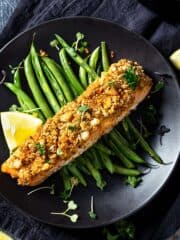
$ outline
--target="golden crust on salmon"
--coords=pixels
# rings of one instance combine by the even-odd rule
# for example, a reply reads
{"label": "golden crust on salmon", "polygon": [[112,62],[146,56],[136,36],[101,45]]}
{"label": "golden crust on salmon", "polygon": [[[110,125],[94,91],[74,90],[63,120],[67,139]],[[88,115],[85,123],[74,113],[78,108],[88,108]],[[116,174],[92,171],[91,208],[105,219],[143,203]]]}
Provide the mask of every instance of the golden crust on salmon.
{"label": "golden crust on salmon", "polygon": [[[126,116],[146,97],[150,90],[152,85],[152,81],[144,72],[142,67],[135,62],[126,59],[122,59],[116,63],[112,64],[107,72],[103,73],[100,78],[96,79],[83,93],[83,94],[76,99],[60,109],[60,110],[55,116],[50,119],[41,127],[39,129],[35,135],[27,139],[23,145],[21,146],[3,163],[1,168],[2,172],[10,174],[12,178],[17,178],[18,184],[23,185],[35,186],[41,183],[51,175],[73,160],[85,151],[101,138],[105,134],[111,131],[114,126],[116,125]],[[137,85],[134,89],[128,82],[125,75],[129,69],[133,69],[137,81]]]}

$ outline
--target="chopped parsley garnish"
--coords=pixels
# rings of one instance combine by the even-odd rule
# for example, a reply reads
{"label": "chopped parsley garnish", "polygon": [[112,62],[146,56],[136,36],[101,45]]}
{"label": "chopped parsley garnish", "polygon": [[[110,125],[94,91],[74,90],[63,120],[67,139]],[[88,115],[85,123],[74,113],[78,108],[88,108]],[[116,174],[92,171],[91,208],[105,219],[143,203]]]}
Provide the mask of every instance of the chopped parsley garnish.
{"label": "chopped parsley garnish", "polygon": [[129,86],[130,86],[134,91],[137,86],[139,78],[137,74],[136,76],[135,69],[135,67],[132,67],[132,66],[128,68],[125,72],[124,76],[123,76],[126,80]]}
{"label": "chopped parsley garnish", "polygon": [[159,80],[155,85],[154,90],[150,93],[155,93],[159,91],[165,86],[165,82],[163,80]]}
{"label": "chopped parsley garnish", "polygon": [[134,188],[136,188],[142,180],[142,178],[138,176],[139,177],[135,176],[128,176],[126,180],[125,181],[126,184],[128,184]]}
{"label": "chopped parsley garnish", "polygon": [[78,107],[78,111],[82,113],[84,113],[88,111],[89,110],[89,106],[87,105],[81,105]]}
{"label": "chopped parsley garnish", "polygon": [[36,145],[37,150],[40,155],[45,155],[46,154],[46,150],[44,144],[38,143]]}
{"label": "chopped parsley garnish", "polygon": [[58,148],[56,152],[58,156],[61,156],[63,154],[62,150]]}
{"label": "chopped parsley garnish", "polygon": [[77,126],[73,125],[69,125],[68,128],[68,129],[72,131],[76,131],[77,130]]}

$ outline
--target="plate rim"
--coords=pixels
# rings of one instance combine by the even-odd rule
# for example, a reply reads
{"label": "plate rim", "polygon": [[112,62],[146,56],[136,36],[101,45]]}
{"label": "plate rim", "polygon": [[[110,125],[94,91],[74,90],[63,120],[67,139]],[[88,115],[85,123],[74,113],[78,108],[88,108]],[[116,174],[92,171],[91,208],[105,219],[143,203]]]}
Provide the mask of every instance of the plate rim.
{"label": "plate rim", "polygon": [[[107,24],[113,25],[122,30],[129,33],[134,35],[138,38],[142,40],[149,46],[154,50],[161,59],[169,68],[172,73],[173,80],[175,84],[175,86],[178,90],[178,94],[180,97],[180,86],[178,82],[176,73],[172,67],[169,62],[157,48],[148,40],[144,37],[138,33],[119,24],[110,20],[108,20],[101,18],[86,16],[71,16],[67,17],[60,17],[45,21],[41,23],[26,29],[19,33],[1,47],[0,52],[0,54],[13,42],[15,41],[23,35],[32,30],[38,28],[47,24],[61,21],[66,20],[80,19],[81,20],[90,20]],[[163,189],[169,180],[173,173],[177,165],[178,161],[180,157],[180,149],[177,157],[174,161],[173,167],[172,168],[170,172],[166,178],[161,184],[158,189],[153,192],[139,207],[130,213],[126,214],[127,215],[120,218],[117,217],[112,219],[107,223],[99,224],[95,225],[83,226],[76,225],[66,226],[61,224],[53,223],[48,221],[45,221],[36,216],[32,215],[31,213],[27,212],[19,207],[0,192],[0,195],[18,211],[24,215],[24,217],[25,217],[29,216],[38,221],[41,223],[47,224],[51,226],[55,226],[59,228],[66,229],[95,229],[95,228],[107,226],[125,218],[129,218],[130,216],[134,215],[148,205],[152,200],[156,198]]]}

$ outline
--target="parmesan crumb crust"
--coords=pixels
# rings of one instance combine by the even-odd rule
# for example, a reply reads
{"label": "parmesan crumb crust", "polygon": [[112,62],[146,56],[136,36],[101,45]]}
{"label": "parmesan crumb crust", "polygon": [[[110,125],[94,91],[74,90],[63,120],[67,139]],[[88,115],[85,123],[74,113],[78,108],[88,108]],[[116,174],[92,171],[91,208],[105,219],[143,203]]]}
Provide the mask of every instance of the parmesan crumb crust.
{"label": "parmesan crumb crust", "polygon": [[[23,185],[37,185],[31,183],[33,178],[39,175],[44,179],[78,156],[93,144],[103,135],[112,129],[117,123],[117,119],[124,111],[128,112],[132,107],[135,100],[135,91],[130,88],[125,78],[123,77],[126,70],[130,67],[134,67],[135,72],[139,79],[137,88],[139,91],[145,87],[143,86],[152,86],[152,81],[148,76],[144,74],[143,68],[135,62],[123,59],[118,62],[113,64],[112,64],[108,72],[104,72],[99,79],[97,79],[89,86],[85,92],[74,101],[61,108],[61,110],[52,118],[47,121],[37,132],[34,136],[29,138],[25,142],[2,166],[2,171],[9,173],[13,177],[18,178],[18,184]],[[85,112],[78,111],[79,106],[83,105],[88,106],[88,110]],[[40,144],[45,149],[41,155],[37,148],[37,144]]]}

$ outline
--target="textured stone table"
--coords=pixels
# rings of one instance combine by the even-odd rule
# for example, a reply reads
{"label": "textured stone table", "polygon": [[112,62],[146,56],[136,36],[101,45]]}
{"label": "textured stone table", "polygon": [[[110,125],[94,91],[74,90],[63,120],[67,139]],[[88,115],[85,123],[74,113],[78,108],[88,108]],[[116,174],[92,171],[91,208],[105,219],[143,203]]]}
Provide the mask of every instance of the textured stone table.
{"label": "textured stone table", "polygon": [[0,33],[11,15],[16,6],[19,1],[20,0],[0,0]]}

